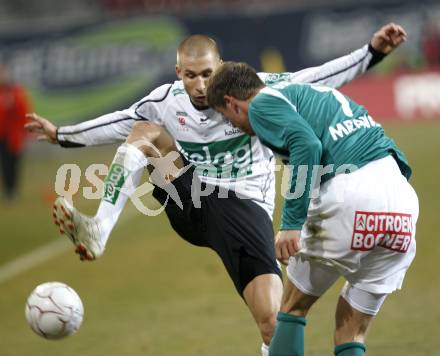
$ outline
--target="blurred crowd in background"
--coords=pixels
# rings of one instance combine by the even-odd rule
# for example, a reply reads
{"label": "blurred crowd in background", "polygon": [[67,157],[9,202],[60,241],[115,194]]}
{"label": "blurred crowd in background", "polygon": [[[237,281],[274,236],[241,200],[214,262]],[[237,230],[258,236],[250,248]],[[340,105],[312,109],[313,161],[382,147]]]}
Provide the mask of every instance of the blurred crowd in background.
{"label": "blurred crowd in background", "polygon": [[[220,31],[212,26],[226,26],[237,17],[245,22],[252,18],[268,26],[267,31],[273,33],[270,17],[281,17],[286,33],[279,34],[285,42],[291,40],[290,46],[309,51],[307,61],[316,62],[333,57],[338,51],[343,52],[365,35],[366,39],[370,34],[365,32],[391,20],[401,22],[409,32],[410,48],[391,67],[414,68],[440,65],[440,2],[433,0],[336,0],[332,1],[320,0],[157,0],[65,0],[61,2],[56,0],[1,0],[0,5],[0,40],[7,43],[29,31],[38,32],[63,31],[83,25],[143,16],[147,18],[153,16],[169,16],[183,22],[200,22],[204,25],[195,29],[216,35]],[[319,56],[315,54],[317,48],[321,49],[321,42],[325,42],[329,48],[333,48],[333,52],[325,51]],[[235,33],[239,39],[243,38],[243,33]],[[293,70],[307,63],[301,62]],[[245,38],[252,37],[247,32]],[[341,42],[347,43],[345,49]],[[296,22],[292,28],[292,21]],[[192,30],[191,26],[186,30]],[[256,37],[251,41],[257,41]]]}

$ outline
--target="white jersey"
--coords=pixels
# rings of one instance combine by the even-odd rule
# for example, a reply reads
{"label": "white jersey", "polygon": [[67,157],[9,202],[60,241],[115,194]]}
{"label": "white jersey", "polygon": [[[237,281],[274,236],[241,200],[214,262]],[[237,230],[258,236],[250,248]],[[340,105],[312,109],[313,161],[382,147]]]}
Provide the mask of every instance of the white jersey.
{"label": "white jersey", "polygon": [[[76,125],[60,127],[57,132],[58,143],[65,147],[87,146],[111,143],[125,140],[129,134],[134,121],[147,120],[165,127],[174,139],[180,152],[190,163],[194,164],[201,181],[233,191],[242,197],[251,199],[266,210],[272,218],[275,194],[275,161],[272,151],[261,144],[255,136],[251,137],[232,125],[220,114],[211,109],[199,110],[194,107],[181,81],[176,81],[172,84],[165,84],[155,89],[147,96],[127,109],[108,114]],[[321,66],[310,68],[294,73],[259,73],[260,78],[268,85],[281,80],[296,83],[318,83],[337,88],[350,81],[378,60],[366,44],[360,49],[350,54],[326,63]]]}

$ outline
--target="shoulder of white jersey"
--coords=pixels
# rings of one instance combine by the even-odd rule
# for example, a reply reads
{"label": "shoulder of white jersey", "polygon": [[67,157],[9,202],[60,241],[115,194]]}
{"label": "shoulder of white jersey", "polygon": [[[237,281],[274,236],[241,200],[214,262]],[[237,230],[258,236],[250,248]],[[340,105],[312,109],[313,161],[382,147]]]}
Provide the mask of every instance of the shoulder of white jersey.
{"label": "shoulder of white jersey", "polygon": [[142,119],[151,120],[155,117],[161,117],[160,113],[165,108],[175,103],[181,97],[188,96],[180,79],[171,83],[162,85],[151,91],[149,95],[146,96],[132,106],[130,110],[134,110],[136,116]]}
{"label": "shoulder of white jersey", "polygon": [[144,117],[143,113],[150,112],[149,108],[153,106],[156,107],[166,103],[166,102],[170,97],[175,86],[176,82],[172,84],[170,83],[162,85],[154,89],[146,96],[134,104],[132,107],[138,117],[149,120],[149,118]]}
{"label": "shoulder of white jersey", "polygon": [[136,103],[134,105],[137,107],[147,103],[159,103],[181,94],[186,94],[182,81],[178,80],[173,82],[175,83],[170,83],[162,85],[154,89],[146,96]]}
{"label": "shoulder of white jersey", "polygon": [[146,96],[140,100],[135,104],[138,107],[146,103],[151,102],[159,102],[165,100],[166,98],[169,94],[173,85],[173,84],[168,83],[160,86],[154,89]]}
{"label": "shoulder of white jersey", "polygon": [[289,72],[272,73],[262,72],[257,73],[257,74],[263,82],[267,85],[271,85],[280,82],[293,82],[294,76],[296,74]]}

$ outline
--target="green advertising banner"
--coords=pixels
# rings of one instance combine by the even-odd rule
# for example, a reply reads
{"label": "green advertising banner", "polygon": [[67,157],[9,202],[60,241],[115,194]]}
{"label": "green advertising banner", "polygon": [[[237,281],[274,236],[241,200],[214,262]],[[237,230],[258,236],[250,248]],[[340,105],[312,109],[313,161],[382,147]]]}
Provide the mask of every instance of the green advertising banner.
{"label": "green advertising banner", "polygon": [[8,63],[13,78],[28,88],[36,112],[58,123],[73,122],[91,118],[113,110],[120,109],[146,95],[153,85],[164,75],[170,76],[174,71],[176,49],[185,33],[184,28],[178,21],[168,17],[160,18],[155,17],[121,20],[81,27],[72,30],[22,38],[0,46],[0,57]]}

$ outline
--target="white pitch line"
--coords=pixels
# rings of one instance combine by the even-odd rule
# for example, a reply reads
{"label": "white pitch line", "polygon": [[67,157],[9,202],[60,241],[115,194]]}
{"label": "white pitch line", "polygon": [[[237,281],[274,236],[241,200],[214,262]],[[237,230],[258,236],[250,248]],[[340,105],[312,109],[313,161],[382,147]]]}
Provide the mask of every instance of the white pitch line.
{"label": "white pitch line", "polygon": [[[0,284],[1,284],[32,268],[37,266],[71,249],[73,252],[74,247],[67,237],[57,237],[57,240],[54,241],[36,249],[13,260],[1,266],[0,267]],[[126,223],[136,216],[137,210],[130,210],[128,213],[123,215],[118,225],[122,225]]]}
{"label": "white pitch line", "polygon": [[65,238],[58,237],[58,239],[26,254],[17,258],[14,260],[0,267],[0,284],[1,284],[30,269],[58,255],[67,251],[68,249],[73,248],[73,245]]}

